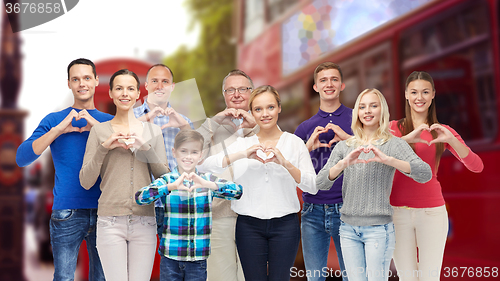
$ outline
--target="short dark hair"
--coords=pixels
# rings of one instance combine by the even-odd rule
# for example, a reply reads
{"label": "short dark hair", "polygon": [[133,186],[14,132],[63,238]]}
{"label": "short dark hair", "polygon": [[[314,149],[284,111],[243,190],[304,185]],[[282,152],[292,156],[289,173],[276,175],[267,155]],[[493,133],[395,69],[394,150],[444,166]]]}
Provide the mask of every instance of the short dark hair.
{"label": "short dark hair", "polygon": [[320,64],[319,64],[314,71],[314,84],[316,84],[317,74],[322,71],[324,70],[331,69],[337,69],[340,75],[341,82],[343,82],[343,74],[341,69],[339,65],[335,63],[331,62],[324,62]]}
{"label": "short dark hair", "polygon": [[181,130],[176,136],[174,140],[174,149],[178,149],[179,146],[185,142],[196,141],[200,142],[201,148],[203,149],[204,142],[204,138],[203,137],[200,133],[196,131],[191,129],[186,129],[188,130]]}
{"label": "short dark hair", "polygon": [[242,76],[248,79],[249,82],[253,90],[254,86],[252,79],[243,71],[238,69],[234,69],[227,74],[223,80],[222,87],[223,92],[226,80],[231,76]]}
{"label": "short dark hair", "polygon": [[70,77],[70,68],[74,65],[79,64],[88,65],[92,67],[92,70],[95,78],[97,77],[95,64],[91,61],[87,59],[83,58],[73,60],[68,66],[67,68],[68,78],[69,81]]}
{"label": "short dark hair", "polygon": [[171,82],[175,81],[174,80],[174,75],[172,71],[169,67],[164,64],[156,64],[152,66],[148,69],[146,77],[146,81],[148,81],[149,74],[152,69],[159,66],[163,67],[169,70],[171,74],[172,78],[172,80]]}
{"label": "short dark hair", "polygon": [[140,82],[138,76],[133,72],[127,69],[123,69],[116,71],[111,77],[109,83],[110,89],[114,88],[113,87],[114,80],[117,76],[122,75],[129,75],[133,77],[136,80],[137,84],[137,89],[141,88],[140,87]]}

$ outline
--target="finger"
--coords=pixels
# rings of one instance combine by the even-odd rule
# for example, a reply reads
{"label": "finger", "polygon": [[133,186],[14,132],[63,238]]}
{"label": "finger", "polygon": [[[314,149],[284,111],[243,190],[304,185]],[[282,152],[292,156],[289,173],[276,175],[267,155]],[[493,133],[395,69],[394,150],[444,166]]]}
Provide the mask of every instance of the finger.
{"label": "finger", "polygon": [[329,144],[328,142],[328,147],[331,147],[331,145],[339,141],[340,140],[336,138],[332,138],[334,139],[330,140]]}
{"label": "finger", "polygon": [[326,143],[320,142],[318,145],[318,147],[331,147],[331,142],[332,144],[333,140],[328,143]]}
{"label": "finger", "polygon": [[437,139],[434,139],[427,144],[430,145],[442,142],[443,141],[439,138],[435,138]]}
{"label": "finger", "polygon": [[417,140],[419,141],[417,142],[422,143],[429,145],[431,144],[427,141],[422,139]]}

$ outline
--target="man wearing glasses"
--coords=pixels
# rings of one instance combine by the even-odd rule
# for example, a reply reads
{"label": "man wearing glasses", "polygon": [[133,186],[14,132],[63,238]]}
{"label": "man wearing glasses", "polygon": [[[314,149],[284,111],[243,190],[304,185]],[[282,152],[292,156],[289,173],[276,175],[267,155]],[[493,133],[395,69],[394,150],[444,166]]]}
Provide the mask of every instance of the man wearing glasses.
{"label": "man wearing glasses", "polygon": [[[252,115],[249,112],[248,101],[253,88],[253,83],[251,79],[247,74],[240,70],[233,70],[224,78],[222,88],[225,101],[227,108],[211,118],[207,118],[205,122],[196,130],[204,136],[204,148],[206,152],[206,157],[217,154],[236,141],[237,137],[248,137],[256,134],[259,130]],[[243,272],[238,258],[235,240],[235,229],[237,214],[232,211],[230,206],[230,201],[214,198],[212,207],[213,215],[213,222],[211,240],[211,254],[207,261],[208,271],[208,281],[239,281],[244,280]],[[232,181],[234,175],[231,165],[224,173],[216,176]]]}

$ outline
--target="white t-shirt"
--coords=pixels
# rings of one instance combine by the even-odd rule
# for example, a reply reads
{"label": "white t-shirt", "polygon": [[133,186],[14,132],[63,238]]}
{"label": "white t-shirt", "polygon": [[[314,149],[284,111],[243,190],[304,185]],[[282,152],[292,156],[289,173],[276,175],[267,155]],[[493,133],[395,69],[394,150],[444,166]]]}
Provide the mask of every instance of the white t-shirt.
{"label": "white t-shirt", "polygon": [[[241,198],[231,202],[233,211],[239,214],[264,219],[276,218],[300,211],[300,203],[297,196],[297,186],[302,190],[311,194],[317,194],[316,175],[309,153],[303,141],[293,134],[283,132],[278,141],[276,147],[289,162],[301,171],[301,179],[298,185],[289,172],[282,166],[272,162],[264,164],[257,160],[245,158],[233,162],[234,181],[243,186],[243,194]],[[223,173],[222,163],[224,156],[245,150],[254,145],[259,143],[258,137],[256,135],[245,138],[239,138],[224,151],[220,153],[207,158],[199,168],[200,171],[209,171],[215,173]]]}

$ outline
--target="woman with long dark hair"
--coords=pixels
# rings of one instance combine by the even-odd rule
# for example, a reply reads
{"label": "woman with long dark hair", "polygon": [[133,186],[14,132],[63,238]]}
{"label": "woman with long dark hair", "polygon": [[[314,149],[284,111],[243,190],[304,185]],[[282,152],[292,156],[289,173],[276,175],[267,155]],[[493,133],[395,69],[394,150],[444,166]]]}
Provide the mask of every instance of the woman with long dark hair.
{"label": "woman with long dark hair", "polygon": [[151,173],[157,178],[168,171],[165,147],[160,127],[150,123],[144,123],[136,119],[133,112],[133,106],[139,97],[139,80],[136,74],[125,69],[115,72],[111,77],[109,94],[117,108],[115,117],[110,121],[98,124],[93,126],[88,139],[82,167],[80,174],[80,182],[84,188],[90,189],[100,175],[102,181],[100,186],[102,192],[98,202],[97,239],[97,247],[106,279],[110,281],[137,280],[149,280],[152,272],[156,247],[156,223],[154,205],[140,206],[136,204],[134,196],[139,189],[151,183]]}
{"label": "woman with long dark hair", "polygon": [[439,280],[448,228],[448,217],[440,184],[437,178],[437,172],[442,153],[447,149],[472,172],[480,173],[483,168],[482,160],[466,145],[458,133],[449,126],[439,123],[436,116],[435,89],[433,79],[428,73],[421,71],[415,71],[408,76],[406,83],[405,96],[406,100],[405,109],[405,118],[395,121],[391,121],[390,126],[394,135],[400,137],[409,143],[419,157],[431,166],[433,174],[431,180],[424,184],[419,184],[409,180],[399,172],[395,174],[390,204],[394,207],[394,220],[396,239],[394,258],[395,264],[401,280]]}

